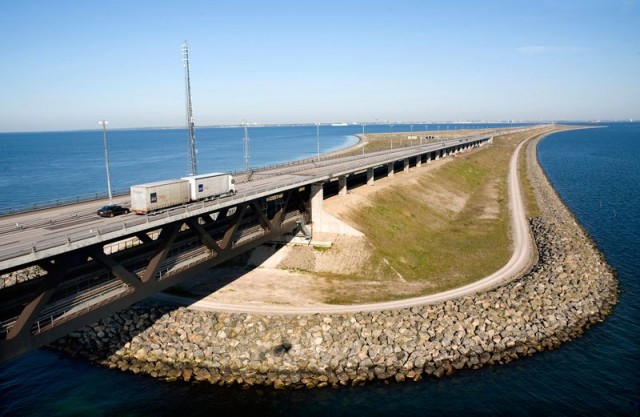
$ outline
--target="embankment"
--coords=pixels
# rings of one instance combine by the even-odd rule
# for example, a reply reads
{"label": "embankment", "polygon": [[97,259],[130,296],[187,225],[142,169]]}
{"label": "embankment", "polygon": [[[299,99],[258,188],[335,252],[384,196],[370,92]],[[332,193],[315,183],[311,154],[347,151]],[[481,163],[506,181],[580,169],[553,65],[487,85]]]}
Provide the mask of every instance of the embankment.
{"label": "embankment", "polygon": [[535,141],[527,147],[528,173],[543,215],[530,221],[538,252],[538,261],[529,273],[490,291],[444,302],[405,309],[350,314],[262,315],[193,311],[189,309],[139,305],[72,334],[53,346],[73,354],[85,356],[105,366],[171,380],[197,381],[221,385],[270,386],[277,388],[304,388],[362,384],[367,382],[417,380],[426,376],[441,377],[457,371],[510,362],[514,359],[557,347],[562,343],[579,336],[590,326],[600,321],[611,312],[617,297],[617,280],[593,243],[559,199],[535,160]]}

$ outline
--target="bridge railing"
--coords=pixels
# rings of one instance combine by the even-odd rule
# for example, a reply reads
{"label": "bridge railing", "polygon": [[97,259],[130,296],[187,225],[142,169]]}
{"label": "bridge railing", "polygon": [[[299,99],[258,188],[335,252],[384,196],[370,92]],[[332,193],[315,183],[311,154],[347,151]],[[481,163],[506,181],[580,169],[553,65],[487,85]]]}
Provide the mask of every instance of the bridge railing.
{"label": "bridge railing", "polygon": [[[62,207],[80,203],[108,199],[108,193],[95,193],[81,196],[71,197],[39,202],[18,207],[0,210],[0,217],[43,210],[58,207]],[[125,189],[117,189],[112,192],[112,197],[118,197],[130,194],[129,193],[129,188]]]}

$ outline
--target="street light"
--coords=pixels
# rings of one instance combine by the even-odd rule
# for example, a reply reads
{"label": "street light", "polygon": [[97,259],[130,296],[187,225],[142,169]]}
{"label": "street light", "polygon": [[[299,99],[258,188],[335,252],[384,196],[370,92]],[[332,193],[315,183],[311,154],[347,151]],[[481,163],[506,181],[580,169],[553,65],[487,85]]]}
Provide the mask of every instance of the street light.
{"label": "street light", "polygon": [[249,151],[249,141],[248,130],[246,120],[244,123],[244,137],[243,141],[244,147],[245,171],[245,175],[247,176],[247,180],[250,180],[250,176]]}
{"label": "street light", "polygon": [[112,202],[112,193],[110,175],[109,163],[108,154],[107,144],[106,127],[108,121],[103,120],[98,122],[103,128],[104,151],[105,155],[106,172],[107,176],[107,181],[108,193],[109,201]]}
{"label": "street light", "polygon": [[316,124],[317,130],[317,160],[319,163],[320,159],[320,152],[319,135],[319,124]]}

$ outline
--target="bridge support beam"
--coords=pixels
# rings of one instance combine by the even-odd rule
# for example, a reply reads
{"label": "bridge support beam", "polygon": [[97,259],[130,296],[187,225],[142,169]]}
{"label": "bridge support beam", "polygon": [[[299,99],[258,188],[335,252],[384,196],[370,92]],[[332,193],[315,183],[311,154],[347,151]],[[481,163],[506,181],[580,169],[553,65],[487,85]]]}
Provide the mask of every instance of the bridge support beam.
{"label": "bridge support beam", "polygon": [[367,171],[367,185],[371,186],[374,185],[374,172],[373,168],[368,168]]}
{"label": "bridge support beam", "polygon": [[310,192],[311,206],[311,221],[312,231],[314,235],[317,233],[325,233],[355,236],[364,236],[361,232],[343,222],[329,213],[325,212],[323,208],[323,183],[313,184],[312,183]]}
{"label": "bridge support beam", "polygon": [[394,162],[390,162],[388,165],[388,177],[393,177],[394,175]]}
{"label": "bridge support beam", "polygon": [[403,172],[408,173],[410,169],[410,159],[408,158],[406,158],[403,163]]}
{"label": "bridge support beam", "polygon": [[420,168],[422,163],[422,159],[423,155],[418,155],[416,158],[416,167],[419,168]]}
{"label": "bridge support beam", "polygon": [[323,183],[316,184],[311,184],[311,193],[310,197],[311,203],[311,222],[316,224],[316,219],[319,223],[323,210],[323,204],[324,196],[323,187]]}
{"label": "bridge support beam", "polygon": [[339,177],[338,181],[339,195],[343,196],[347,194],[348,190],[347,189],[347,177],[348,176],[344,175]]}

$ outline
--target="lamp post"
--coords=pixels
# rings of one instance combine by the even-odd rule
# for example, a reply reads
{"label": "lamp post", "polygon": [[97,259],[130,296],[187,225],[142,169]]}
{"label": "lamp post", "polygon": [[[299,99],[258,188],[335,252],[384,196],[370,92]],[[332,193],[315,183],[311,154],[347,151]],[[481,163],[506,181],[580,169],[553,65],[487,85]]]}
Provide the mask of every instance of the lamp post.
{"label": "lamp post", "polygon": [[316,124],[317,130],[317,135],[316,133],[317,139],[317,160],[319,163],[320,157],[320,152],[319,135],[319,125],[318,123]]}
{"label": "lamp post", "polygon": [[104,145],[105,161],[107,178],[107,182],[108,192],[109,201],[112,202],[112,194],[110,174],[107,143],[106,128],[108,121],[103,120],[98,122],[103,128],[103,137]]}
{"label": "lamp post", "polygon": [[245,171],[245,173],[246,177],[247,175],[247,180],[250,180],[250,176],[249,151],[249,141],[248,130],[246,121],[245,120],[244,127],[244,138],[243,142],[244,146]]}

